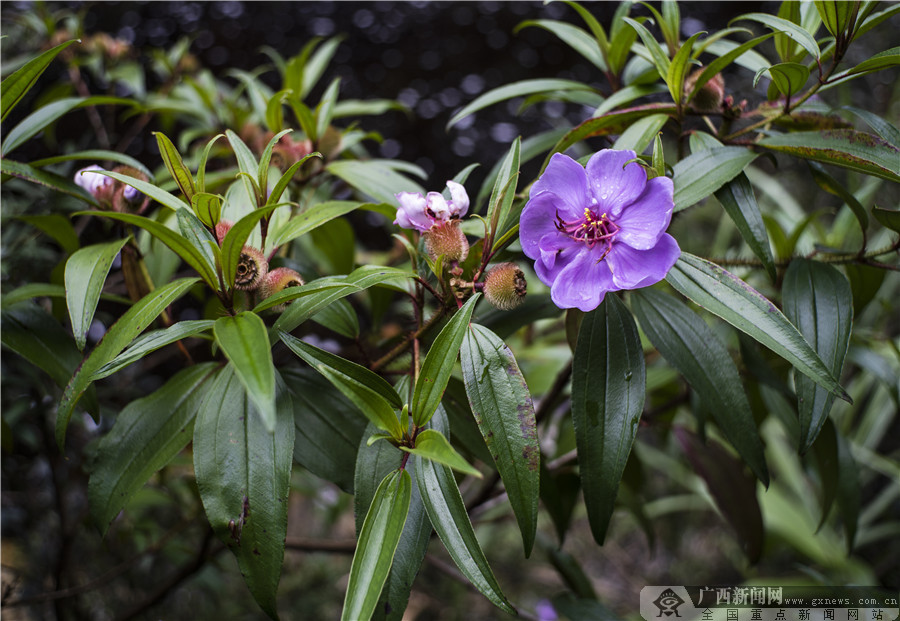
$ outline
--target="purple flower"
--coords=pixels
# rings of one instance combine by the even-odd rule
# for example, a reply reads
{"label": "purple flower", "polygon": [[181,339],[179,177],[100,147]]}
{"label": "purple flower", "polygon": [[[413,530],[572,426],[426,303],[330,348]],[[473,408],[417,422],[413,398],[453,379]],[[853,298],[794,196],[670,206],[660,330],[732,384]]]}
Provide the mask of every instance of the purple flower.
{"label": "purple flower", "polygon": [[558,153],[554,155],[543,174],[534,184],[520,218],[520,239],[525,254],[535,260],[535,271],[542,282],[551,287],[551,299],[560,308],[578,308],[587,312],[599,306],[606,292],[645,287],[662,280],[680,255],[680,250],[674,238],[666,233],[674,209],[672,179],[659,177],[648,180],[645,170],[636,162],[625,164],[636,157],[633,151],[602,150],[591,157],[585,169],[569,156]]}
{"label": "purple flower", "polygon": [[74,179],[75,183],[86,190],[92,195],[96,195],[99,190],[113,183],[113,179],[104,175],[99,174],[94,171],[101,171],[105,172],[105,169],[97,165],[91,165],[80,170],[75,174]]}
{"label": "purple flower", "polygon": [[422,231],[428,231],[434,226],[465,215],[469,206],[469,199],[463,186],[453,181],[446,181],[452,199],[448,202],[439,192],[429,192],[424,198],[421,193],[402,192],[395,195],[400,204],[394,224],[404,228]]}

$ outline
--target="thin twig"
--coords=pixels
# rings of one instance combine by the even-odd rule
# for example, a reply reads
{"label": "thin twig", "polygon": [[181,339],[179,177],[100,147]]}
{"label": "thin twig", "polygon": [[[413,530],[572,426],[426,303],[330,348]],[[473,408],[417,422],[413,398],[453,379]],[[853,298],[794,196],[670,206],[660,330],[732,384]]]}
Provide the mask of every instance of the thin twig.
{"label": "thin twig", "polygon": [[370,370],[377,371],[392,361],[412,345],[413,341],[419,338],[432,328],[447,311],[447,306],[441,306],[435,314],[430,317],[420,329],[409,335],[405,339],[386,354],[371,364]]}

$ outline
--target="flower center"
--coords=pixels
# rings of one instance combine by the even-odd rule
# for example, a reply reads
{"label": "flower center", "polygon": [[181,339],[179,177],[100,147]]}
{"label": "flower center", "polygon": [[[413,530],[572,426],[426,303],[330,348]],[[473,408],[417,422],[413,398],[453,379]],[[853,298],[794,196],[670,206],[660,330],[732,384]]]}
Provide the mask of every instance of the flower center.
{"label": "flower center", "polygon": [[603,259],[610,250],[614,239],[620,227],[610,220],[605,212],[598,215],[589,208],[585,207],[583,217],[568,221],[563,220],[557,211],[556,228],[570,237],[573,241],[586,243],[590,250],[596,245],[600,244],[604,245]]}

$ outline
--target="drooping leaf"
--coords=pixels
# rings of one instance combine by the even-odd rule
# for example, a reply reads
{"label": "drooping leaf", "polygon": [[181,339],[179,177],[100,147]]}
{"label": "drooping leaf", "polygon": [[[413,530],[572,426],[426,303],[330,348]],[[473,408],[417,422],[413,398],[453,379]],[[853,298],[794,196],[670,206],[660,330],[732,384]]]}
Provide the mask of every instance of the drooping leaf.
{"label": "drooping leaf", "polygon": [[829,174],[821,164],[810,161],[808,163],[814,179],[819,186],[828,192],[842,199],[853,213],[860,225],[861,231],[865,236],[868,226],[868,215],[865,209],[856,197],[851,193],[840,183],[833,176]]}
{"label": "drooping leaf", "polygon": [[254,405],[269,433],[273,433],[276,425],[276,416],[275,371],[267,336],[266,326],[259,316],[249,311],[245,311],[233,316],[225,316],[216,320],[213,330],[217,342],[231,363],[236,374],[245,388],[249,398]]}
{"label": "drooping leaf", "polygon": [[444,327],[434,341],[422,364],[422,368],[415,386],[411,408],[411,412],[414,423],[422,427],[431,417],[439,404],[454,366],[474,308],[481,294],[476,292]]}
{"label": "drooping leaf", "polygon": [[841,398],[849,401],[849,396],[805,339],[782,313],[764,296],[728,271],[699,257],[684,252],[665,278],[675,289],[707,310],[719,316],[790,362],[800,371]]}
{"label": "drooping leaf", "polygon": [[751,184],[746,174],[742,172],[715,192],[716,197],[737,227],[743,238],[750,248],[763,264],[770,277],[774,282],[776,276],[774,259],[763,219]]}
{"label": "drooping leaf", "polygon": [[896,148],[900,148],[900,130],[892,124],[883,118],[867,110],[851,106],[843,106],[841,109],[849,111],[857,116],[867,123],[880,137]]}
{"label": "drooping leaf", "polygon": [[0,161],[0,173],[23,179],[30,182],[47,187],[55,191],[77,198],[95,207],[100,207],[99,203],[92,195],[69,179],[54,173],[35,168],[30,165],[3,158]]}
{"label": "drooping leaf", "polygon": [[159,203],[167,207],[176,211],[183,209],[190,210],[190,205],[166,191],[153,184],[131,176],[119,173],[108,171],[96,171],[97,174],[101,174],[112,178],[125,184],[135,188]]}
{"label": "drooping leaf", "polygon": [[744,471],[743,464],[735,459],[714,440],[709,440],[704,444],[696,435],[681,427],[675,427],[673,431],[693,468],[705,482],[719,510],[735,530],[744,552],[751,562],[756,562],[761,554],[765,535],[761,511],[756,493],[756,479]]}
{"label": "drooping leaf", "polygon": [[[853,316],[851,289],[848,280],[834,267],[817,261],[801,259],[791,262],[785,275],[783,291],[785,313],[815,350],[833,376],[840,377],[849,342]],[[828,414],[835,396],[805,376],[796,376],[796,385],[800,423],[800,453],[805,453],[815,440]]]}
{"label": "drooping leaf", "polygon": [[606,536],[619,486],[635,437],[645,398],[645,366],[640,340],[633,318],[625,305],[613,294],[607,294],[599,307],[585,315],[580,328],[573,361],[572,378],[572,414],[578,451],[580,475],[591,531],[596,542],[602,545]]}
{"label": "drooping leaf", "polygon": [[678,162],[673,168],[674,197],[675,211],[679,211],[695,204],[713,193],[744,170],[758,155],[742,147],[722,146],[694,153]]}
{"label": "drooping leaf", "polygon": [[645,288],[632,298],[634,311],[644,331],[666,360],[682,373],[704,402],[706,410],[711,413],[724,434],[758,478],[768,487],[769,479],[761,440],[738,371],[727,350],[709,326],[685,305],[669,295]]}
{"label": "drooping leaf", "polygon": [[872,211],[874,217],[881,225],[895,232],[900,232],[900,211],[880,208],[875,206]]}
{"label": "drooping leaf", "polygon": [[418,460],[416,470],[416,482],[424,502],[429,519],[442,542],[459,569],[481,593],[497,606],[509,614],[516,614],[515,610],[502,592],[490,568],[475,534],[457,485],[450,468],[429,460]]}
{"label": "drooping leaf", "polygon": [[205,256],[182,236],[157,221],[135,214],[116,212],[77,212],[76,215],[86,215],[106,217],[122,221],[139,227],[145,230],[172,250],[193,268],[212,289],[218,289],[217,277]]}
{"label": "drooping leaf", "polygon": [[412,484],[410,474],[404,470],[396,470],[385,478],[377,490],[362,527],[352,565],[341,617],[342,621],[353,621],[371,618],[390,570],[391,564],[407,518],[410,502]]}
{"label": "drooping leaf", "polygon": [[[778,91],[783,95],[789,97],[799,92],[804,86],[809,78],[809,70],[805,65],[798,63],[788,62],[770,66],[766,69]],[[754,86],[760,75],[762,74],[758,72],[754,80]]]}
{"label": "drooping leaf", "polygon": [[460,352],[460,357],[466,391],[474,416],[501,476],[522,535],[526,558],[531,555],[537,524],[537,508],[540,491],[540,454],[533,403],[526,383],[512,352],[498,336],[483,326],[471,324],[465,334]]}
{"label": "drooping leaf", "polygon": [[103,244],[98,244],[81,249],[74,253],[66,263],[65,274],[66,300],[76,344],[80,350],[84,349],[87,333],[90,328],[105,281],[114,260],[123,246],[129,241],[130,237]]}
{"label": "drooping leaf", "polygon": [[749,20],[758,22],[763,24],[779,34],[783,34],[794,40],[808,52],[812,57],[817,58],[820,56],[820,51],[815,39],[810,33],[800,26],[792,22],[782,18],[764,13],[748,13],[733,19],[730,23],[741,20]]}
{"label": "drooping leaf", "polygon": [[97,461],[89,481],[88,494],[93,519],[104,536],[110,524],[133,496],[155,472],[169,463],[191,440],[195,416],[212,382],[208,381],[217,367],[215,362],[207,362],[185,368],[150,395],[131,402],[118,415],[112,428],[100,441]]}
{"label": "drooping leaf", "polygon": [[199,281],[195,278],[186,278],[173,281],[155,290],[130,307],[110,328],[98,345],[85,359],[68,383],[57,410],[56,431],[56,439],[60,449],[64,445],[66,429],[75,407],[81,397],[92,382],[93,374],[116,356],[139,334],[170,304]]}
{"label": "drooping leaf", "polygon": [[70,40],[54,47],[44,52],[35,58],[29,61],[13,73],[3,80],[0,90],[2,94],[0,98],[0,121],[5,120],[7,116],[36,82],[56,56],[70,45],[81,40]]}
{"label": "drooping leaf", "polygon": [[526,27],[538,27],[554,34],[564,43],[568,45],[601,71],[607,71],[607,64],[600,47],[597,41],[581,28],[556,20],[537,19],[524,21],[516,27],[515,33]]}
{"label": "drooping leaf", "polygon": [[900,149],[874,135],[849,129],[799,132],[766,136],[755,143],[766,149],[784,153],[801,158],[839,166],[900,183]]}
{"label": "drooping leaf", "polygon": [[279,388],[276,402],[275,433],[269,432],[263,424],[263,417],[256,412],[231,364],[221,370],[206,394],[196,418],[193,437],[194,470],[201,499],[209,522],[217,536],[235,555],[247,586],[257,602],[270,618],[277,619],[276,594],[282,566],[287,528],[288,500],[294,438],[294,422],[290,395],[282,384]]}
{"label": "drooping leaf", "polygon": [[194,336],[211,329],[216,321],[213,320],[186,320],[175,324],[167,328],[148,332],[139,337],[121,353],[94,373],[90,378],[95,381],[110,376],[125,367],[141,359],[148,354],[170,344],[188,337]]}

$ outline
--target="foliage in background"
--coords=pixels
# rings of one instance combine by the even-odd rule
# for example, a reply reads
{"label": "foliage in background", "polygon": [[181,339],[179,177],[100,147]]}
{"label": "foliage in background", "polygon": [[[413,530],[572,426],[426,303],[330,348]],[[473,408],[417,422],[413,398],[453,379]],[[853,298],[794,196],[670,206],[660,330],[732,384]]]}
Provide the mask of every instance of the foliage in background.
{"label": "foliage in background", "polygon": [[[4,456],[43,454],[53,464],[63,545],[49,598],[33,588],[40,563],[22,565],[28,589],[4,600],[4,607],[52,603],[63,618],[66,598],[108,615],[108,602],[89,594],[94,576],[67,573],[76,533],[87,522],[134,554],[112,577],[157,554],[171,576],[141,602],[120,604],[123,619],[155,604],[190,575],[205,581],[229,549],[256,604],[272,619],[288,612],[276,593],[296,570],[284,571],[285,549],[330,550],[292,511],[298,498],[334,497],[332,523],[354,510],[356,545],[332,549],[353,553],[341,618],[402,618],[413,589],[432,592],[415,581],[436,535],[461,576],[499,610],[529,616],[543,605],[534,593],[516,592],[492,569],[483,529],[502,524],[502,541],[531,557],[536,547],[560,574],[556,611],[570,618],[609,616],[575,557],[562,549],[585,515],[596,546],[615,538],[617,523],[630,521],[652,542],[669,513],[715,511],[729,524],[744,558],[731,559],[736,581],[898,585],[898,535],[900,362],[897,331],[900,131],[866,108],[845,105],[839,94],[869,73],[896,70],[900,52],[893,47],[855,65],[844,59],[873,28],[890,28],[900,6],[865,2],[785,2],[776,15],[750,12],[719,32],[682,35],[680,7],[622,4],[608,30],[584,6],[568,1],[573,23],[535,18],[519,26],[550,31],[584,56],[598,71],[594,84],[540,77],[490,90],[456,112],[447,126],[510,98],[575,103],[593,110],[573,126],[515,140],[478,189],[463,189],[477,162],[457,173],[444,196],[424,191],[425,171],[407,162],[371,157],[379,115],[402,107],[393,100],[342,100],[340,79],[325,79],[341,39],[312,40],[290,59],[265,49],[270,62],[257,71],[216,74],[200,66],[185,43],[152,54],[152,79],[127,45],[106,35],[84,35],[74,15],[45,13],[25,26],[44,35],[48,47],[4,67],[2,91]],[[671,234],[683,251],[663,282],[617,286],[585,310],[557,308],[518,241],[520,212],[554,183],[523,177],[523,165],[538,160],[554,179],[553,154],[567,152],[583,166],[600,147],[630,152],[647,177],[673,189]],[[587,239],[561,218],[555,227],[578,249],[620,229],[586,207]],[[81,474],[56,463],[67,456],[85,461],[87,506],[78,507],[59,490]],[[124,154],[139,135],[157,143],[160,161],[149,164]],[[74,118],[88,119],[77,145],[55,146],[55,131]],[[734,92],[726,80],[736,71],[767,92]],[[28,162],[18,154],[39,139],[55,154]],[[49,85],[41,76],[62,63],[69,80]],[[787,558],[803,567],[789,574],[774,572]],[[387,250],[372,249],[371,236],[392,240]]]}

